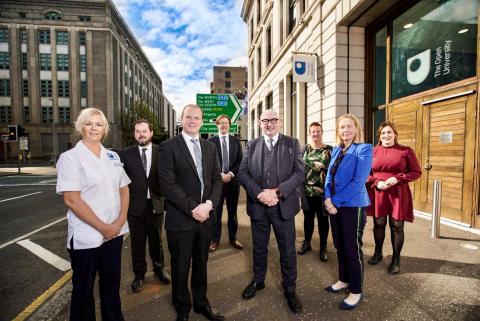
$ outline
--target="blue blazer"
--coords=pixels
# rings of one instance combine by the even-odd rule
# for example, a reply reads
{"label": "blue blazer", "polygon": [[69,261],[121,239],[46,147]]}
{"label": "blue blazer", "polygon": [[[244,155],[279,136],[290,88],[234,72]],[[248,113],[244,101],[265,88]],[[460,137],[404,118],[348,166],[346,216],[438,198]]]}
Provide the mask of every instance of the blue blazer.
{"label": "blue blazer", "polygon": [[367,207],[370,203],[365,184],[371,170],[372,162],[372,152],[373,148],[371,144],[357,144],[353,143],[348,150],[337,169],[335,177],[335,195],[332,196],[332,192],[331,185],[332,181],[331,170],[336,160],[341,155],[341,147],[334,147],[331,160],[326,177],[324,198],[330,198],[335,207]]}

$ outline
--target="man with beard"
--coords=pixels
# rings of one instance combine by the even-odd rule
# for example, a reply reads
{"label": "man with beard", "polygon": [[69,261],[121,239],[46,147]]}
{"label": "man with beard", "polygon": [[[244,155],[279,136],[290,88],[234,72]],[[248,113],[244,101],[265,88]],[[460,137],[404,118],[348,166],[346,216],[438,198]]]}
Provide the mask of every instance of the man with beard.
{"label": "man with beard", "polygon": [[134,292],[140,291],[143,286],[144,277],[147,270],[146,256],[146,242],[148,238],[150,258],[152,262],[154,274],[163,284],[170,284],[170,277],[164,270],[164,256],[161,237],[164,219],[164,197],[161,193],[158,177],[158,146],[151,142],[153,134],[152,124],[148,120],[140,119],[134,123],[134,134],[137,144],[131,146],[121,150],[119,154],[125,170],[131,181],[129,186],[130,194],[130,203],[127,217],[131,236],[131,247],[133,271],[135,276],[131,286]]}

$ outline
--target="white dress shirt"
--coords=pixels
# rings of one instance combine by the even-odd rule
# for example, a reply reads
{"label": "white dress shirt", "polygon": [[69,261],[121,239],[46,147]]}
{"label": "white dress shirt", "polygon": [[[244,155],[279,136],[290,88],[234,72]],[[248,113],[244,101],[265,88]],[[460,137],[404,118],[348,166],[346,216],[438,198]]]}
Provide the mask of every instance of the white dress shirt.
{"label": "white dress shirt", "polygon": [[276,134],[271,138],[265,134],[263,135],[264,139],[266,145],[269,146],[269,140],[273,138],[272,147],[276,147],[275,146],[278,141],[279,135],[279,133],[278,133]]}
{"label": "white dress shirt", "polygon": [[[68,191],[79,191],[81,198],[93,211],[98,218],[109,225],[119,217],[121,207],[120,188],[127,186],[131,181],[125,172],[119,156],[114,152],[101,146],[100,157],[92,153],[80,140],[74,148],[61,154],[57,164],[57,180],[56,193],[61,194]],[[71,209],[68,209],[67,215],[68,227],[67,248],[70,248],[70,241],[73,236],[73,245],[75,250],[94,248],[101,246],[105,240],[99,231],[76,216]],[[127,222],[124,223],[119,235],[123,235],[129,231]]]}

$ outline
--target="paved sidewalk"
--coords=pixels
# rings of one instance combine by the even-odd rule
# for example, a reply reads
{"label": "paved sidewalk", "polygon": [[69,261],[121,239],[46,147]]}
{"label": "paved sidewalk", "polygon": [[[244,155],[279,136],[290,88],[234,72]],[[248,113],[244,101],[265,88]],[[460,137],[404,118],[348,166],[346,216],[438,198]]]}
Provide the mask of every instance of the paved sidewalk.
{"label": "paved sidewalk", "polygon": [[[338,304],[345,294],[330,294],[322,289],[337,280],[337,268],[335,252],[330,235],[328,248],[330,260],[325,264],[318,259],[319,243],[318,235],[314,236],[313,251],[298,257],[298,280],[297,291],[304,307],[302,314],[297,316],[290,312],[283,296],[278,251],[273,232],[270,243],[269,264],[265,290],[257,292],[256,298],[246,301],[241,298],[242,291],[252,278],[252,252],[250,227],[243,200],[239,206],[239,227],[238,238],[245,246],[241,252],[229,246],[224,222],[222,242],[218,250],[210,255],[208,271],[209,275],[208,296],[211,304],[225,315],[227,320],[400,320],[467,320],[476,321],[480,319],[480,235],[442,225],[440,239],[430,239],[430,221],[418,218],[411,224],[406,224],[405,246],[402,254],[401,274],[392,276],[386,270],[391,258],[391,249],[388,230],[384,248],[385,259],[376,266],[365,265],[364,299],[354,311],[339,311]],[[125,319],[131,321],[175,320],[175,312],[171,304],[171,288],[158,282],[150,270],[147,274],[143,291],[133,294],[130,287],[133,276],[131,271],[130,242],[127,238],[123,253],[121,294]],[[369,217],[364,236],[365,262],[372,255],[374,248],[371,219]],[[63,289],[63,310],[54,320],[68,320],[70,284]],[[303,216],[300,212],[296,219],[297,233],[297,248],[303,240]],[[37,314],[32,320],[48,320],[48,308],[59,304],[57,298],[43,308],[43,318]],[[191,311],[190,320],[207,320]],[[97,292],[97,313],[100,305]],[[166,251],[167,266],[169,261],[168,251]],[[102,320],[98,312],[96,320]]]}
{"label": "paved sidewalk", "polygon": [[[26,166],[22,165],[21,168],[21,174],[19,175],[44,175],[51,176],[56,175],[56,168],[55,168],[51,166]],[[18,173],[18,168],[14,166],[9,167],[1,168],[0,169],[0,176],[4,176],[17,175]]]}

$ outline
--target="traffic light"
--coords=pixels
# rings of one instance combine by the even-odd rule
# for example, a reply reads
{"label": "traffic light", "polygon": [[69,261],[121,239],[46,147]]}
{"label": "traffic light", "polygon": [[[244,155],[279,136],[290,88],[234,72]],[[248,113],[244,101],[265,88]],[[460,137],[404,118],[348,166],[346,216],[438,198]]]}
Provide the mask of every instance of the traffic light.
{"label": "traffic light", "polygon": [[8,125],[8,141],[13,142],[19,141],[18,140],[18,136],[17,125]]}

